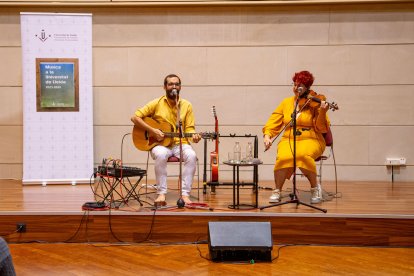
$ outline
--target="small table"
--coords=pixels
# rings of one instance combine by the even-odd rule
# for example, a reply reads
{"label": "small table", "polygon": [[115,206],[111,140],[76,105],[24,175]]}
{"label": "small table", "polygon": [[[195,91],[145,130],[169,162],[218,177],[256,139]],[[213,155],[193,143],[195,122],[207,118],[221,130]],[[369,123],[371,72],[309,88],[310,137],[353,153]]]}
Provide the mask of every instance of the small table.
{"label": "small table", "polygon": [[[228,165],[233,167],[233,204],[228,206],[228,208],[233,209],[240,209],[241,205],[239,201],[239,189],[240,185],[252,185],[255,191],[255,205],[241,204],[245,206],[250,206],[258,209],[258,166],[263,162],[259,160],[255,160],[254,162],[240,162],[224,161],[223,164]],[[240,183],[239,175],[240,167],[254,167],[253,174],[253,183]]]}

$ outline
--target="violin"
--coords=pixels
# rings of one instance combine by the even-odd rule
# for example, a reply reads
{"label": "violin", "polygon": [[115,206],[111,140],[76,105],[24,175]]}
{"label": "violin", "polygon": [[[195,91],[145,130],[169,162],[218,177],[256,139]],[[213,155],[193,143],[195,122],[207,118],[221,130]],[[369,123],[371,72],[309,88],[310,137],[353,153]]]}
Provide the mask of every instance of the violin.
{"label": "violin", "polygon": [[331,103],[326,101],[326,97],[325,96],[321,94],[317,94],[314,90],[310,90],[306,97],[300,98],[298,104],[301,109],[304,105],[311,107],[309,108],[319,108],[322,102],[323,101],[327,103],[329,108],[333,111],[337,110],[339,109],[338,105],[334,102]]}

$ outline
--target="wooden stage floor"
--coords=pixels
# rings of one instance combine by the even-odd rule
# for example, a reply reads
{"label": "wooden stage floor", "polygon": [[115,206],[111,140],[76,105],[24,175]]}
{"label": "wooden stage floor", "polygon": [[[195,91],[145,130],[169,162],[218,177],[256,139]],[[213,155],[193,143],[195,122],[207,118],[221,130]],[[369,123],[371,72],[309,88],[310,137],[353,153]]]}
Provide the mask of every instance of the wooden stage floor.
{"label": "wooden stage floor", "polygon": [[[314,206],[327,209],[327,214],[300,204],[291,203],[262,210],[255,208],[235,210],[227,208],[232,202],[232,189],[228,186],[218,186],[215,194],[202,194],[202,187],[193,190],[192,195],[200,195],[199,202],[208,204],[208,208],[203,209],[177,208],[155,210],[150,209],[156,193],[140,196],[144,206],[140,206],[136,200],[132,200],[118,208],[104,211],[82,211],[81,206],[86,202],[95,201],[93,193],[89,185],[32,185],[23,186],[20,180],[0,180],[0,235],[7,236],[10,242],[44,241],[51,242],[83,242],[87,241],[106,242],[116,241],[139,242],[150,239],[160,241],[189,242],[207,238],[207,225],[209,221],[270,221],[272,225],[272,235],[275,243],[393,246],[414,246],[414,183],[368,182],[339,182],[336,188],[335,182],[325,182],[323,187],[327,201]],[[273,183],[269,182],[259,182],[259,207],[267,206]],[[305,203],[310,203],[309,184],[298,181],[298,198]],[[240,203],[253,204],[254,198],[251,187],[241,188]],[[178,195],[176,183],[169,183],[168,205],[175,208]],[[27,227],[26,233],[15,233],[16,223],[24,222]],[[283,201],[289,199],[291,183],[286,181]],[[148,192],[155,191],[148,187]]]}

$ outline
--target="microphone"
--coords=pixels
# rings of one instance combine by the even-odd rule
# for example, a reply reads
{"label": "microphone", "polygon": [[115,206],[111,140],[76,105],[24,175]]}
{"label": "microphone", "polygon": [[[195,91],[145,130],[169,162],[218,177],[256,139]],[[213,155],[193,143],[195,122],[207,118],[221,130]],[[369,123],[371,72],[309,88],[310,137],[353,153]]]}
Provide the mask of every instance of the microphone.
{"label": "microphone", "polygon": [[173,89],[171,92],[173,96],[177,96],[178,92],[177,93],[177,89]]}
{"label": "microphone", "polygon": [[300,98],[302,98],[306,92],[307,91],[306,89],[302,87],[298,87],[297,90],[299,99]]}
{"label": "microphone", "polygon": [[174,88],[171,92],[172,96],[176,98],[178,97],[179,91],[178,90]]}

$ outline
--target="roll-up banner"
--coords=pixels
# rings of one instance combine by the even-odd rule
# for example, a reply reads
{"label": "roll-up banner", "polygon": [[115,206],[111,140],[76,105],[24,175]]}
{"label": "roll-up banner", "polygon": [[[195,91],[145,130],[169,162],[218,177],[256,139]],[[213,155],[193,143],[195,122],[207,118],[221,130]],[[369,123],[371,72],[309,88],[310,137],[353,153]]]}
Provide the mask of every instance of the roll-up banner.
{"label": "roll-up banner", "polygon": [[88,183],[93,171],[93,106],[92,83],[92,14],[32,13],[21,13],[22,64],[23,76],[23,141],[23,184],[65,184]]}

